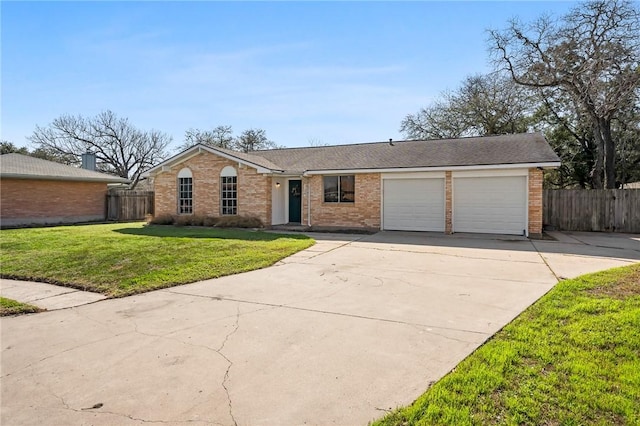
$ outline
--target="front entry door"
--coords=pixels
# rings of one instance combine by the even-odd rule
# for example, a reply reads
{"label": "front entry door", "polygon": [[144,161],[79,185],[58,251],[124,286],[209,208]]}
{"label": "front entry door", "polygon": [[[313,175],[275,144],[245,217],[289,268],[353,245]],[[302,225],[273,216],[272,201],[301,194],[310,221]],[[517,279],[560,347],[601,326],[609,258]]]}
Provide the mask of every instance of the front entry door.
{"label": "front entry door", "polygon": [[289,180],[289,223],[301,223],[301,213],[302,201],[301,197],[302,193],[302,187],[301,180]]}

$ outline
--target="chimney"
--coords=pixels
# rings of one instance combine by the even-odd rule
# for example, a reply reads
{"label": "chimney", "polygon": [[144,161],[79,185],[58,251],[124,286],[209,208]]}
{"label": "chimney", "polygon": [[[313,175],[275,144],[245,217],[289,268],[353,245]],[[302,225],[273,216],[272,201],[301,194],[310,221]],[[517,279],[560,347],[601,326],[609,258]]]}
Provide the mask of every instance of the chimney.
{"label": "chimney", "polygon": [[82,168],[88,170],[95,171],[96,169],[96,158],[95,154],[89,151],[87,151],[81,155],[82,161]]}

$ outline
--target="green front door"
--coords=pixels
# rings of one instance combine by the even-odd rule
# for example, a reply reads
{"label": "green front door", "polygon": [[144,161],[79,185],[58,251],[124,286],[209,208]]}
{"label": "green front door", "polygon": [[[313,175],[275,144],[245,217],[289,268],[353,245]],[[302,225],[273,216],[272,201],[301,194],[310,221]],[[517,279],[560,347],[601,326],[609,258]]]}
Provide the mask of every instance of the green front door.
{"label": "green front door", "polygon": [[301,180],[289,180],[289,222],[292,223],[301,223],[302,191],[302,187]]}

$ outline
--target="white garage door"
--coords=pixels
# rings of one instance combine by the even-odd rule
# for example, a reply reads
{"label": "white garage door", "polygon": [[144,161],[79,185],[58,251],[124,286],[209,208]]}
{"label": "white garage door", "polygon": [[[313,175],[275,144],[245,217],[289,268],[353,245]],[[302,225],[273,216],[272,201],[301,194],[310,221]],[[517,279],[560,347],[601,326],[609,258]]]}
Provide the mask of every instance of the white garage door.
{"label": "white garage door", "polygon": [[444,232],[445,227],[444,208],[444,179],[436,178],[418,178],[414,179],[383,179],[383,226],[385,230],[430,231]]}
{"label": "white garage door", "polygon": [[527,226],[526,221],[527,198],[526,177],[522,176],[511,176],[507,177],[481,177],[453,178],[453,232],[493,233],[522,235]]}

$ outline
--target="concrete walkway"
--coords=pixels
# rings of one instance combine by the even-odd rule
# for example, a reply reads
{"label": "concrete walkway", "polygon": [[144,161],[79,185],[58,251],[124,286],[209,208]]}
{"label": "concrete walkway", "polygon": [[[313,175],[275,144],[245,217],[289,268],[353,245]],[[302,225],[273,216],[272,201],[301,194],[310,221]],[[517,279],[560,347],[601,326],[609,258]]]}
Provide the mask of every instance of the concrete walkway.
{"label": "concrete walkway", "polygon": [[106,299],[106,296],[96,293],[78,290],[76,289],[43,283],[30,281],[19,281],[7,279],[0,279],[0,293],[3,297],[30,304],[50,311],[69,308],[89,304],[101,300]]}

